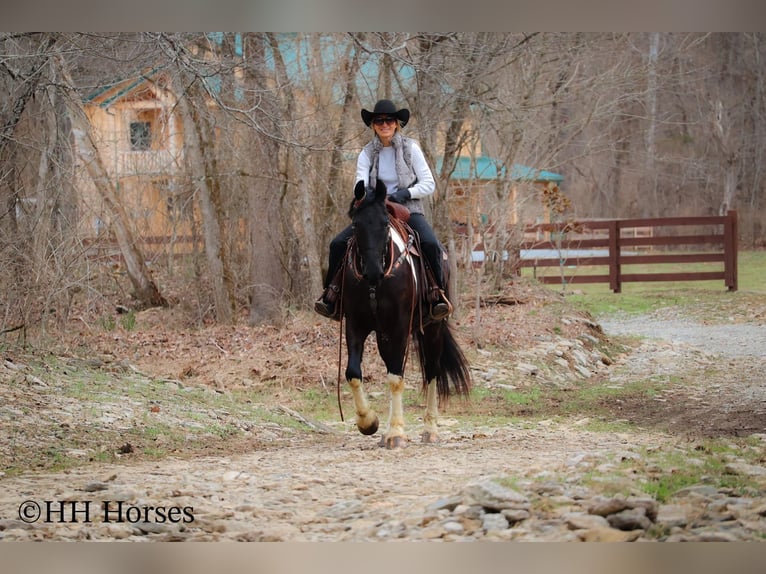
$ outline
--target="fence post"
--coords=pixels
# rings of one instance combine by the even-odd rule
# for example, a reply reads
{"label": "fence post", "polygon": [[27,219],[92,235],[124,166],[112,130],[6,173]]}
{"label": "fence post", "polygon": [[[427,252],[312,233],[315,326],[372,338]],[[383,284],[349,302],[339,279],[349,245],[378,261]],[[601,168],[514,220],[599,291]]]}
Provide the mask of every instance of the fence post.
{"label": "fence post", "polygon": [[737,213],[735,210],[729,210],[725,216],[724,225],[724,272],[726,285],[729,291],[737,291],[738,287],[738,236]]}
{"label": "fence post", "polygon": [[608,232],[609,234],[609,273],[610,287],[614,293],[621,293],[620,258],[620,232],[619,221],[614,220],[609,222]]}

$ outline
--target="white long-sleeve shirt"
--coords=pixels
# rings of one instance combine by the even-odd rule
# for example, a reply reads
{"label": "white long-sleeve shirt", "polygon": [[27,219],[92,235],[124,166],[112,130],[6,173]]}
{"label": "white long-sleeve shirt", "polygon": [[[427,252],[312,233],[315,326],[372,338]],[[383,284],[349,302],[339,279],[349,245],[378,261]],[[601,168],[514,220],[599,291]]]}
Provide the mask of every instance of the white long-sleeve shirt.
{"label": "white long-sleeve shirt", "polygon": [[[409,188],[412,199],[421,199],[432,195],[435,190],[435,180],[418,143],[411,139],[411,155],[412,167],[418,182]],[[378,179],[386,185],[389,195],[398,190],[398,178],[395,167],[395,151],[392,145],[381,149],[378,162]],[[369,186],[369,177],[372,161],[370,155],[363,149],[357,160],[356,181],[361,180],[365,182],[365,186]]]}

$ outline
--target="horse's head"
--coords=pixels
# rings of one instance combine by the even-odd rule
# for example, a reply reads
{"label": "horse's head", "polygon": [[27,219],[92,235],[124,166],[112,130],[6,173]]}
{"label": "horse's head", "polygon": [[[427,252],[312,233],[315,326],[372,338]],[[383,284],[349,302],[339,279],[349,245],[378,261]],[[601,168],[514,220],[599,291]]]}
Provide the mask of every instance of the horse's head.
{"label": "horse's head", "polygon": [[374,193],[368,194],[363,181],[358,181],[354,190],[355,197],[349,211],[356,243],[361,262],[362,275],[372,287],[378,286],[384,275],[385,261],[390,237],[388,212],[385,206],[387,192],[385,184],[378,180]]}

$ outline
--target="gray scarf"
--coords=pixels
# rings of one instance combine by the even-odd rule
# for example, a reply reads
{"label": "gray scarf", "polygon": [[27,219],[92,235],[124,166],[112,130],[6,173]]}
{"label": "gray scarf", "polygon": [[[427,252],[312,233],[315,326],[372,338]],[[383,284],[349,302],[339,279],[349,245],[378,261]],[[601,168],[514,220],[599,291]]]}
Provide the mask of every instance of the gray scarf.
{"label": "gray scarf", "polygon": [[[395,154],[395,167],[398,178],[398,187],[401,189],[407,188],[414,184],[416,180],[415,174],[411,164],[411,155],[410,140],[398,132],[394,134],[391,141]],[[366,146],[367,153],[371,155],[371,166],[369,178],[369,185],[374,188],[377,182],[377,175],[379,167],[379,155],[383,145],[378,137],[374,137],[372,141]]]}

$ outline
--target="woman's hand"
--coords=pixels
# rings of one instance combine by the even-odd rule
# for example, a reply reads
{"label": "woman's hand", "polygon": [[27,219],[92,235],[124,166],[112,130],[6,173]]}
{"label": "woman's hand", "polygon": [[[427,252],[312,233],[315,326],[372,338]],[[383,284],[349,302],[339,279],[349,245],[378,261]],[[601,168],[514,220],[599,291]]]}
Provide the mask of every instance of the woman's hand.
{"label": "woman's hand", "polygon": [[399,189],[393,193],[388,195],[388,199],[393,202],[397,203],[402,204],[409,200],[411,196],[409,189]]}

